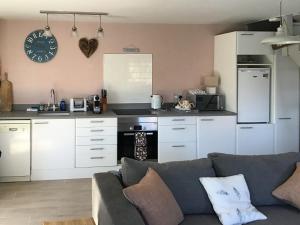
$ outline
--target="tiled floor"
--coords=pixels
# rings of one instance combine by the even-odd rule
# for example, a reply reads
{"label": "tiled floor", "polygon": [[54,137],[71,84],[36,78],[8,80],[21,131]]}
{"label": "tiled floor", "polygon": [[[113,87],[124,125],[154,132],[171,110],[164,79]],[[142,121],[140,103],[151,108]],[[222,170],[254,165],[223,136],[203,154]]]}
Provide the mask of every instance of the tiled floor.
{"label": "tiled floor", "polygon": [[46,181],[5,183],[0,183],[0,225],[42,225],[42,222],[46,220],[54,220],[73,219],[85,217],[91,217],[92,212],[91,205],[91,179],[77,179],[75,180]]}

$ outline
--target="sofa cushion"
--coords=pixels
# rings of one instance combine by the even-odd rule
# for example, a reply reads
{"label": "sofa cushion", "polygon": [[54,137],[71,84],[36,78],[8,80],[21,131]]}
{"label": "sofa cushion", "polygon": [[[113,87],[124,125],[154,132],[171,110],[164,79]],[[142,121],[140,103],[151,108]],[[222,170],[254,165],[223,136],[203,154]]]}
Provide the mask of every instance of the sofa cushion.
{"label": "sofa cushion", "polygon": [[212,163],[210,159],[201,159],[186,161],[159,163],[146,161],[137,161],[133,159],[123,158],[122,160],[121,171],[124,185],[127,186],[135,184],[139,182],[143,178],[147,171],[148,167],[153,168],[159,175],[167,185],[172,192],[176,200],[184,214],[213,213],[212,207],[205,190],[199,181],[199,177],[215,177],[215,173],[212,167]]}
{"label": "sofa cushion", "polygon": [[[251,222],[246,225],[299,225],[300,217],[300,212],[298,211],[294,208],[287,206],[264,206],[262,207],[258,207],[258,210],[262,212],[266,215],[268,219],[267,220]],[[209,215],[202,214],[198,215],[185,215],[185,219],[184,220],[180,225],[221,225],[216,215]]]}
{"label": "sofa cushion", "polygon": [[177,225],[184,220],[183,214],[170,190],[159,176],[153,169],[149,168],[145,176],[141,179],[139,183],[128,187],[123,190],[125,197],[140,210],[145,219],[149,225]]}
{"label": "sofa cushion", "polygon": [[212,160],[216,175],[221,177],[242,174],[244,175],[251,195],[251,201],[255,206],[274,205],[278,204],[283,205],[284,203],[275,198],[271,193],[275,189],[292,175],[296,167],[296,162],[300,160],[300,153],[289,153],[274,155],[248,156],[232,155],[217,153],[212,153],[208,155]]}

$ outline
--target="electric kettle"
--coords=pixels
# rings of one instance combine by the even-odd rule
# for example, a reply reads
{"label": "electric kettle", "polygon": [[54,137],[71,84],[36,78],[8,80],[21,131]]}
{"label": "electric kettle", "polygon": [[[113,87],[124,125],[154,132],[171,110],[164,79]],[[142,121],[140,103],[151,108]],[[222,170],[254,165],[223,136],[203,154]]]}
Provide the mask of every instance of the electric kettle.
{"label": "electric kettle", "polygon": [[163,97],[159,95],[152,95],[151,98],[151,108],[154,109],[160,109],[162,105],[163,101]]}

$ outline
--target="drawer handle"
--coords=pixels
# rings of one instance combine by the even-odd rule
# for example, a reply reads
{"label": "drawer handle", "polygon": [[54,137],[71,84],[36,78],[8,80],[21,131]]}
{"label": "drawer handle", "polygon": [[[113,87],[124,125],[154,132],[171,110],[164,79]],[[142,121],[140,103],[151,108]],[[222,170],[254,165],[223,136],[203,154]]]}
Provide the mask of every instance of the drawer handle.
{"label": "drawer handle", "polygon": [[91,132],[103,132],[105,130],[101,129],[97,129],[99,130],[91,130]]}
{"label": "drawer handle", "polygon": [[94,151],[95,150],[104,150],[104,148],[90,148],[90,150]]}
{"label": "drawer handle", "polygon": [[239,35],[246,36],[251,36],[255,34],[253,33],[243,33]]}
{"label": "drawer handle", "polygon": [[184,145],[174,145],[171,147],[176,148],[182,148],[186,146]]}
{"label": "drawer handle", "polygon": [[33,124],[49,124],[49,122],[47,121],[43,122],[36,122]]}
{"label": "drawer handle", "polygon": [[185,121],[185,119],[174,119],[171,121]]}
{"label": "drawer handle", "polygon": [[9,128],[10,133],[11,132],[14,132],[18,130],[18,128]]}
{"label": "drawer handle", "polygon": [[105,121],[101,120],[99,121],[90,121],[90,123],[103,123]]}
{"label": "drawer handle", "polygon": [[214,121],[214,119],[201,119],[201,121]]}
{"label": "drawer handle", "polygon": [[252,129],[254,128],[249,126],[247,127],[240,127],[240,129]]}
{"label": "drawer handle", "polygon": [[105,139],[102,138],[100,139],[89,139],[92,141],[103,141]]}
{"label": "drawer handle", "polygon": [[293,118],[287,117],[284,117],[280,118],[277,119],[281,120],[291,120]]}
{"label": "drawer handle", "polygon": [[171,128],[174,130],[185,130],[187,128]]}
{"label": "drawer handle", "polygon": [[101,156],[99,157],[90,157],[90,159],[104,159],[106,157]]}

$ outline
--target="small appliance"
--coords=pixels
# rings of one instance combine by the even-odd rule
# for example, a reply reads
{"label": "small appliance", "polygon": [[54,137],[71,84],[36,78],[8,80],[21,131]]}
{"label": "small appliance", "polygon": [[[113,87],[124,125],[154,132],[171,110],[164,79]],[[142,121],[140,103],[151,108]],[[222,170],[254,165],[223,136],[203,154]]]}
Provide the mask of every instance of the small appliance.
{"label": "small appliance", "polygon": [[152,95],[151,98],[151,108],[154,109],[160,109],[162,105],[163,101],[163,97],[159,95]]}
{"label": "small appliance", "polygon": [[198,109],[198,111],[221,111],[225,110],[225,96],[223,95],[215,95],[201,94],[199,95],[189,95],[188,98],[191,101],[195,104],[196,109]]}
{"label": "small appliance", "polygon": [[96,113],[100,114],[101,112],[101,104],[99,95],[95,95],[93,98],[93,112]]}
{"label": "small appliance", "polygon": [[73,112],[86,112],[87,110],[87,102],[86,98],[71,98],[70,101],[70,111]]}

